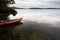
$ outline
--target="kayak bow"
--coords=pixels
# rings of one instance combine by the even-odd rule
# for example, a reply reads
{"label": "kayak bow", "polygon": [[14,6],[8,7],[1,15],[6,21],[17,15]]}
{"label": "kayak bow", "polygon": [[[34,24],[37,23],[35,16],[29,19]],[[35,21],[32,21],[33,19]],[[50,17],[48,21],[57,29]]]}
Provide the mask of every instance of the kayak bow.
{"label": "kayak bow", "polygon": [[0,26],[5,25],[6,25],[18,22],[22,21],[23,18],[21,18],[19,19],[9,20],[3,21],[5,22],[0,22]]}

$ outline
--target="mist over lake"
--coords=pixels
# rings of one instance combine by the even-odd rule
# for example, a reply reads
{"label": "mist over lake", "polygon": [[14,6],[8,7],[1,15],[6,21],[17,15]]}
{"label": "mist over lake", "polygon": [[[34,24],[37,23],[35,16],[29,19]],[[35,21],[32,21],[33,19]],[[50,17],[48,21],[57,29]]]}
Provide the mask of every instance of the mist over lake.
{"label": "mist over lake", "polygon": [[[23,18],[23,20],[21,21],[23,24],[22,25],[17,25],[15,28],[12,29],[17,31],[16,33],[18,34],[18,38],[20,34],[19,33],[20,33],[21,28],[23,31],[21,31],[21,32],[23,32],[23,33],[27,33],[27,35],[31,35],[32,35],[27,37],[27,39],[29,39],[30,40],[30,37],[32,37],[33,34],[31,35],[31,34],[28,34],[28,32],[24,30],[32,30],[33,33],[35,34],[33,38],[36,37],[38,40],[60,40],[60,4],[59,3],[60,3],[60,1],[59,0],[15,0],[16,1],[16,4],[10,6],[18,12],[16,16],[12,16],[11,14],[9,17],[12,20],[13,19]],[[30,8],[32,8],[31,10]],[[47,10],[46,8],[48,8]],[[11,27],[13,27],[12,25]],[[34,40],[36,40],[35,38]],[[39,8],[41,8],[39,9]],[[13,32],[14,33],[14,32]],[[25,36],[26,37],[26,36]]]}

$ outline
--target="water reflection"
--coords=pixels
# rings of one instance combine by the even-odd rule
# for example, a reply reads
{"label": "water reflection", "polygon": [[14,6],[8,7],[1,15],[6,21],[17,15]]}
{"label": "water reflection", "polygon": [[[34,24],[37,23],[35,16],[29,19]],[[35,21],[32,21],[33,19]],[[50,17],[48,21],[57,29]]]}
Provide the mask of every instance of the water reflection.
{"label": "water reflection", "polygon": [[[7,27],[10,27],[8,29],[6,28],[8,31],[6,31],[6,33],[5,32],[2,35],[0,34],[0,37],[2,37],[0,39],[3,39],[3,38],[7,40],[9,36],[9,39],[11,39],[12,40],[13,39],[13,40],[60,40],[60,19],[59,19],[60,16],[59,15],[60,15],[60,11],[59,10],[26,10],[26,9],[23,10],[23,9],[22,10],[19,9],[19,10],[17,10],[18,12],[18,14],[15,17],[10,16],[10,19],[19,18],[22,17],[23,19],[22,23],[23,23],[22,25],[19,24],[19,25],[16,25],[15,24],[10,26],[8,25]],[[5,29],[5,28],[4,28]],[[2,36],[3,35],[3,36]],[[8,36],[7,36],[8,35]]]}
{"label": "water reflection", "polygon": [[[41,22],[40,23],[33,21],[32,21],[25,20],[21,22],[24,23],[22,25],[18,24],[17,23],[9,26],[10,25],[5,26],[3,29],[3,30],[6,29],[5,31],[7,32],[1,33],[0,32],[0,36],[1,38],[0,39],[3,39],[3,38],[7,40],[7,39],[11,40],[9,39],[13,40],[11,39],[16,40],[31,40],[29,39],[33,40],[37,40],[35,39],[40,40],[60,40],[59,36],[60,38],[60,27],[55,26],[57,27],[53,26],[53,22],[51,25],[51,23],[47,23]],[[9,31],[6,31],[7,30]],[[8,39],[8,37],[9,37],[9,38]]]}
{"label": "water reflection", "polygon": [[[60,27],[54,26],[54,24],[52,23],[46,23],[42,22],[40,23],[32,21],[28,21],[24,22],[24,24],[20,26],[19,25],[17,29],[20,30],[20,28],[23,28],[28,30],[32,30],[33,33],[38,36],[38,39],[41,40],[39,39],[45,40],[60,40],[59,36],[60,38]],[[57,23],[58,23],[58,22],[57,21]],[[42,38],[43,38],[44,39],[42,39]]]}

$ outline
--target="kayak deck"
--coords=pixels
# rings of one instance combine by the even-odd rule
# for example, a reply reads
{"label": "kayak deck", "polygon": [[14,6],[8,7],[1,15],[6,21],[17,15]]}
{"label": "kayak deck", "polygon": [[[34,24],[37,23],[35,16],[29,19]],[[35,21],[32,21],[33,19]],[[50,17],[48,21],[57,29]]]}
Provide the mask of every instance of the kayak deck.
{"label": "kayak deck", "polygon": [[23,18],[18,19],[10,20],[3,21],[5,22],[0,22],[0,26],[3,25],[10,24],[22,21]]}

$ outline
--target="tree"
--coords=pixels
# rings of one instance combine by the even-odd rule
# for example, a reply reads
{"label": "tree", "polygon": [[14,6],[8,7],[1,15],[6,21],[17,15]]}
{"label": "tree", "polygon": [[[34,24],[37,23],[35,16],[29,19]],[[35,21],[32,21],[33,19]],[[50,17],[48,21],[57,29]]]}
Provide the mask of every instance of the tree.
{"label": "tree", "polygon": [[14,16],[18,13],[16,11],[8,6],[10,4],[14,4],[15,3],[14,0],[0,0],[0,20],[4,20],[8,18],[7,17],[11,14],[13,14]]}

